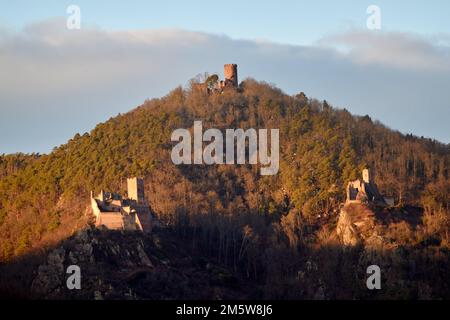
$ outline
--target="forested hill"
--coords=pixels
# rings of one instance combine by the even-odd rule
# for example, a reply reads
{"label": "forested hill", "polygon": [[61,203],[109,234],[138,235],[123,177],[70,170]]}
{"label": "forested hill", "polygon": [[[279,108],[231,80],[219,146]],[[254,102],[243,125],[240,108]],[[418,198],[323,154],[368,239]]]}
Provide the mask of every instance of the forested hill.
{"label": "forested hill", "polygon": [[[365,117],[352,116],[349,112],[331,107],[328,103],[307,98],[304,94],[289,96],[273,86],[249,79],[241,84],[242,92],[231,91],[209,95],[197,90],[177,88],[163,98],[150,100],[133,110],[98,125],[89,133],[79,134],[47,155],[5,155],[0,157],[0,260],[6,260],[64,238],[85,224],[90,190],[98,192],[101,188],[125,194],[125,177],[140,176],[145,178],[146,194],[155,213],[165,224],[178,230],[194,227],[214,249],[219,259],[227,264],[239,262],[239,253],[230,254],[232,239],[255,239],[259,236],[270,235],[267,226],[281,233],[292,246],[301,243],[314,226],[321,225],[318,216],[335,215],[340,202],[344,200],[346,182],[358,177],[361,169],[367,166],[371,168],[381,193],[396,197],[396,203],[417,205],[425,208],[432,214],[448,210],[450,190],[450,147],[432,140],[408,135],[403,135]],[[257,167],[250,165],[177,166],[172,163],[170,155],[173,144],[170,139],[173,130],[179,128],[192,128],[194,120],[203,120],[203,128],[280,128],[280,172],[274,176],[261,176]]]}

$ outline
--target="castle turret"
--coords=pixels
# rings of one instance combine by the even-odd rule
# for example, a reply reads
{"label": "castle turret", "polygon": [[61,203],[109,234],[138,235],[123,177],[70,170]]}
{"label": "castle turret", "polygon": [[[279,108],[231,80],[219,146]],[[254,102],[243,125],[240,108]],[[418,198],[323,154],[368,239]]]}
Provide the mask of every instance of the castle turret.
{"label": "castle turret", "polygon": [[98,195],[98,199],[102,202],[104,202],[106,200],[106,196],[104,191],[103,188],[100,192],[99,197]]}
{"label": "castle turret", "polygon": [[133,178],[128,178],[127,181],[128,193],[128,197],[129,199],[137,201],[139,203],[144,203],[145,201],[144,187],[144,183],[142,179],[135,177]]}
{"label": "castle turret", "polygon": [[230,83],[232,86],[237,88],[238,86],[238,81],[237,64],[225,64],[224,67],[224,72],[225,84]]}
{"label": "castle turret", "polygon": [[362,173],[363,179],[364,182],[367,183],[371,183],[370,178],[370,173],[369,169],[365,168],[367,169],[363,169]]}

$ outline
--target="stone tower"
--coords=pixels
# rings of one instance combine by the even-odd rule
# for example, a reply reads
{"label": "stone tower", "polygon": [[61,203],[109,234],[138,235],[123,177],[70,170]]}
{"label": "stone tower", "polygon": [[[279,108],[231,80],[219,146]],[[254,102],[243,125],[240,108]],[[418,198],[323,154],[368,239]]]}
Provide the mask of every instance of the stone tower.
{"label": "stone tower", "polygon": [[238,87],[238,81],[237,64],[225,64],[224,67],[224,73],[225,83],[231,83],[233,87]]}
{"label": "stone tower", "polygon": [[370,173],[369,169],[363,169],[362,173],[363,177],[363,180],[364,182],[369,184],[370,182],[371,184],[370,177]]}
{"label": "stone tower", "polygon": [[139,203],[144,203],[145,201],[144,187],[144,183],[142,179],[135,177],[133,178],[128,178],[127,181],[128,193],[128,197],[129,199],[137,201]]}

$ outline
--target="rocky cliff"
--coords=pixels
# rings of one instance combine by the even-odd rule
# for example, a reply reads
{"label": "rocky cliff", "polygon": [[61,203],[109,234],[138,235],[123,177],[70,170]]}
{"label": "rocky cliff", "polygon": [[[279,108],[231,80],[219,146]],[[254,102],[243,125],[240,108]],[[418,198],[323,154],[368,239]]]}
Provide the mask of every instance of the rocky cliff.
{"label": "rocky cliff", "polygon": [[[200,257],[194,257],[187,253],[179,244],[174,242],[162,230],[154,232],[151,236],[136,232],[126,232],[86,229],[79,232],[48,253],[46,257],[46,262],[38,267],[31,288],[35,297],[45,299],[187,299],[244,298],[239,289],[241,284],[239,280],[227,270]],[[81,289],[69,290],[66,283],[69,276],[66,272],[70,265],[79,266],[81,271]]]}
{"label": "rocky cliff", "polygon": [[337,235],[342,243],[347,246],[352,246],[363,245],[369,248],[381,248],[379,247],[392,248],[401,244],[401,239],[393,239],[396,238],[401,238],[401,232],[407,233],[417,229],[422,223],[422,209],[412,207],[400,208],[386,208],[358,203],[347,203],[341,208],[338,219],[336,230]]}

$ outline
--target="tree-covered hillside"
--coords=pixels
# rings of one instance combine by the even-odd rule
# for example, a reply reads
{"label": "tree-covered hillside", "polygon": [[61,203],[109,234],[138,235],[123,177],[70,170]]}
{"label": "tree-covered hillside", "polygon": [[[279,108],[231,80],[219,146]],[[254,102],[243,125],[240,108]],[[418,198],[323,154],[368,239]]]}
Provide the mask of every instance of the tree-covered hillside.
{"label": "tree-covered hillside", "polygon": [[[159,219],[182,236],[193,236],[207,252],[223,263],[257,278],[271,270],[258,264],[262,249],[281,247],[296,251],[305,243],[324,243],[325,226],[334,225],[340,203],[345,199],[345,186],[349,180],[357,178],[363,167],[370,167],[381,192],[394,197],[399,206],[413,205],[425,208],[428,232],[433,232],[442,242],[448,235],[448,213],[450,201],[450,147],[438,142],[396,132],[369,118],[352,116],[348,111],[334,108],[327,103],[307,98],[303,93],[290,97],[271,85],[248,79],[241,84],[241,90],[208,95],[200,90],[177,88],[163,98],[150,100],[133,110],[100,124],[89,133],[79,134],[47,155],[4,155],[0,157],[0,259],[5,261],[29,251],[63,239],[84,225],[88,219],[89,192],[103,189],[125,193],[125,178],[137,175],[145,178],[146,195]],[[170,156],[173,144],[170,139],[172,131],[178,128],[192,128],[194,120],[203,120],[203,128],[280,128],[280,171],[276,176],[261,176],[255,165],[173,165]],[[426,230],[421,237],[426,238]]]}

